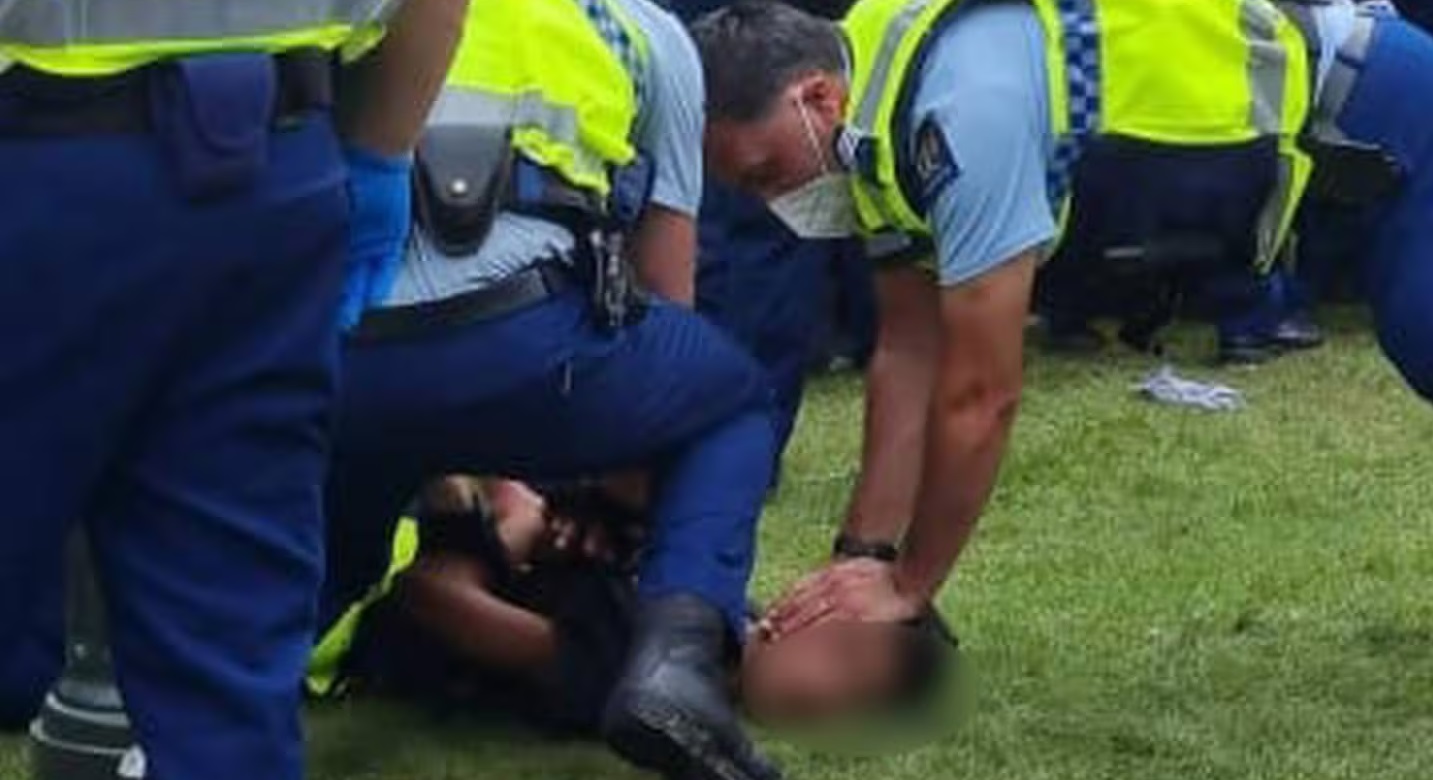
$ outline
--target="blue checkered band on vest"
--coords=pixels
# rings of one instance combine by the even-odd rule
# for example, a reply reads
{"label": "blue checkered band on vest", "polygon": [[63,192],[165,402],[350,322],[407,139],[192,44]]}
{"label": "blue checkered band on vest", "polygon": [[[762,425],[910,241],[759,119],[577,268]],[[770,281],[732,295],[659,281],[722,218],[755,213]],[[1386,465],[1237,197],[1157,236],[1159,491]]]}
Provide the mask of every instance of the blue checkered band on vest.
{"label": "blue checkered band on vest", "polygon": [[603,40],[617,57],[633,80],[638,107],[643,104],[644,88],[644,70],[638,47],[625,27],[619,20],[608,4],[612,0],[577,0]]}
{"label": "blue checkered band on vest", "polygon": [[1097,132],[1101,121],[1099,32],[1091,0],[1059,0],[1065,56],[1066,83],[1069,117],[1069,132],[1057,140],[1047,178],[1047,190],[1054,211],[1057,215],[1070,191],[1074,168],[1081,155],[1085,141]]}

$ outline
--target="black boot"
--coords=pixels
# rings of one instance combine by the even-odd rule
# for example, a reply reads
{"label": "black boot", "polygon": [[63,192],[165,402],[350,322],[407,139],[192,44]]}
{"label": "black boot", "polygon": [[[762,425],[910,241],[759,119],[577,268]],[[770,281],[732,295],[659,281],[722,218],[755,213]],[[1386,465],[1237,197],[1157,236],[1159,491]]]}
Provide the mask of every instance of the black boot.
{"label": "black boot", "polygon": [[779,780],[781,773],[759,754],[743,732],[731,702],[726,649],[729,641],[726,623],[718,610],[696,597],[679,595],[644,604],[639,610],[635,637],[626,669],[609,700],[604,717],[603,734],[611,747],[630,762],[674,780]]}
{"label": "black boot", "polygon": [[1066,323],[1047,322],[1044,335],[1044,347],[1047,351],[1058,354],[1075,355],[1090,355],[1100,352],[1106,347],[1107,340],[1101,332],[1086,322],[1077,321]]}
{"label": "black boot", "polygon": [[1239,335],[1221,338],[1219,342],[1217,362],[1223,366],[1251,366],[1267,363],[1281,356],[1282,352],[1274,341],[1264,336]]}
{"label": "black boot", "polygon": [[1317,348],[1323,345],[1325,338],[1320,328],[1307,315],[1297,314],[1288,317],[1279,322],[1272,335],[1273,341],[1280,347],[1287,350],[1304,350]]}

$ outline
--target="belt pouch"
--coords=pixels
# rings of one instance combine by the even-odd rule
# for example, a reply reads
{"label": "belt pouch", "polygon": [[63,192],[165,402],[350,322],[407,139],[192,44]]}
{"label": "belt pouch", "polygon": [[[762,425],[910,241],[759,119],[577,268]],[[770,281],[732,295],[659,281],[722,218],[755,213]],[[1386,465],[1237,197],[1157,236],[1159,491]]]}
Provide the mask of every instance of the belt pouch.
{"label": "belt pouch", "polygon": [[465,257],[477,251],[486,238],[502,205],[514,162],[511,139],[507,128],[466,125],[441,125],[427,129],[415,154],[414,203],[416,220],[441,253],[449,257]]}
{"label": "belt pouch", "polygon": [[265,166],[278,85],[276,63],[271,55],[252,53],[224,53],[176,60],[156,68],[151,87],[151,108],[154,131],[164,149],[182,195],[193,201],[212,201],[253,187]]}

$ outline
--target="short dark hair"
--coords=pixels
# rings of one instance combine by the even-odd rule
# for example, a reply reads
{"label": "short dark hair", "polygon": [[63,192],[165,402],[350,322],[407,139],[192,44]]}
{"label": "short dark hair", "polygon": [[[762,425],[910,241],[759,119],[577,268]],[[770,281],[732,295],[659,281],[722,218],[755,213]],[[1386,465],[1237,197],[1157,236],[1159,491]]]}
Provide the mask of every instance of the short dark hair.
{"label": "short dark hair", "polygon": [[933,608],[929,608],[918,617],[902,623],[898,641],[897,677],[891,703],[898,708],[920,708],[929,703],[931,697],[946,689],[945,682],[955,671],[954,666],[957,662],[959,642],[941,615]]}
{"label": "short dark hair", "polygon": [[731,5],[702,17],[693,24],[692,33],[703,62],[706,84],[708,117],[719,120],[750,121],[763,117],[782,91],[797,77],[812,72],[841,73],[845,66],[845,43],[841,30],[835,23],[774,0],[740,0]]}

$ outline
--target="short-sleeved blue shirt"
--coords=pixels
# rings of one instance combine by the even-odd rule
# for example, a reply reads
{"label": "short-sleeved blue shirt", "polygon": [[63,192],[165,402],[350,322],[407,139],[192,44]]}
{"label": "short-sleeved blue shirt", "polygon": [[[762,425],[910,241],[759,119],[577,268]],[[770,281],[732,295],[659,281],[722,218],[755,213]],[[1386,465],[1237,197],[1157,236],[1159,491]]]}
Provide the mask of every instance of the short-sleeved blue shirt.
{"label": "short-sleeved blue shirt", "polygon": [[[678,19],[649,0],[617,0],[646,35],[648,47],[645,87],[635,130],[635,145],[655,167],[651,203],[694,217],[700,205],[702,189],[702,138],[704,122],[704,83],[698,51]],[[491,285],[544,259],[569,252],[576,242],[568,230],[550,221],[509,213],[500,213],[487,240],[477,252],[466,258],[445,258],[418,232],[385,306],[406,305],[438,300]]]}
{"label": "short-sleeved blue shirt", "polygon": [[953,287],[979,276],[1024,252],[1044,246],[1056,238],[1057,228],[1047,194],[1047,169],[1054,142],[1051,126],[1043,30],[1033,6],[1025,3],[978,3],[958,11],[934,37],[916,76],[919,81],[899,126],[904,129],[902,164],[911,167],[908,178],[935,236],[940,285]]}

